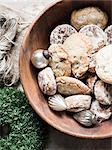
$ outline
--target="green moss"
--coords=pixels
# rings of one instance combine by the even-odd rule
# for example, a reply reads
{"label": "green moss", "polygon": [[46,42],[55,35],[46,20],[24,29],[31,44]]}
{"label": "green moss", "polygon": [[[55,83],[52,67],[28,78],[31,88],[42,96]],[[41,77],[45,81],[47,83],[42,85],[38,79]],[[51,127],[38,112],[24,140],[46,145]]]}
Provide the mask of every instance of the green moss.
{"label": "green moss", "polygon": [[7,135],[2,135],[4,134],[2,130],[1,134],[2,134],[0,138],[0,150],[42,150],[46,142],[47,132],[48,134],[47,126],[36,114],[32,109],[30,105],[29,105],[26,97],[22,92],[17,90],[13,88],[0,88],[0,124],[3,128],[3,126],[8,124],[10,126],[10,130],[8,134],[7,132]]}

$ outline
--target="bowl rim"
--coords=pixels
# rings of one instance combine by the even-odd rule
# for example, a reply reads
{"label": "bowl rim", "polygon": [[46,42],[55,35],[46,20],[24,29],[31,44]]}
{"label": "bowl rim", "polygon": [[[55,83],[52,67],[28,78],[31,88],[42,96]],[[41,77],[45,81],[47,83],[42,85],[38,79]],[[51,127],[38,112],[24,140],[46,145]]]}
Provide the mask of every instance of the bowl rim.
{"label": "bowl rim", "polygon": [[42,115],[41,114],[38,110],[37,108],[31,100],[29,92],[27,91],[24,85],[24,81],[22,80],[24,80],[22,76],[23,72],[21,68],[22,68],[21,65],[22,65],[21,62],[22,53],[24,50],[24,46],[28,36],[31,31],[33,27],[43,14],[52,7],[58,3],[64,1],[62,0],[56,0],[54,1],[49,4],[42,10],[40,12],[37,16],[38,17],[35,17],[31,24],[28,28],[23,38],[23,39],[20,50],[19,64],[20,76],[20,80],[23,87],[25,93],[27,97],[30,104],[36,113],[46,122],[51,126],[57,130],[68,135],[75,136],[80,138],[93,139],[101,139],[108,138],[112,138],[112,134],[110,133],[111,134],[97,135],[89,135],[71,132],[66,130],[59,126],[58,127],[51,121],[46,117]]}

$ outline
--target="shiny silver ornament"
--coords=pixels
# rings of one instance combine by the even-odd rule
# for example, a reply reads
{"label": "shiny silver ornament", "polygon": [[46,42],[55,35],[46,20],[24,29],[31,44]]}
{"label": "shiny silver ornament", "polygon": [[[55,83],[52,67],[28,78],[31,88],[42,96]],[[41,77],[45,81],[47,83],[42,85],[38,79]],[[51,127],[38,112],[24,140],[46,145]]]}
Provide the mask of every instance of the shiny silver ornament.
{"label": "shiny silver ornament", "polygon": [[46,51],[46,56],[47,54],[47,50],[37,49],[39,50],[34,51],[31,57],[31,61],[34,66],[39,69],[44,68],[48,65],[49,62],[47,58],[46,60],[46,57],[44,55],[45,52],[43,51]]}

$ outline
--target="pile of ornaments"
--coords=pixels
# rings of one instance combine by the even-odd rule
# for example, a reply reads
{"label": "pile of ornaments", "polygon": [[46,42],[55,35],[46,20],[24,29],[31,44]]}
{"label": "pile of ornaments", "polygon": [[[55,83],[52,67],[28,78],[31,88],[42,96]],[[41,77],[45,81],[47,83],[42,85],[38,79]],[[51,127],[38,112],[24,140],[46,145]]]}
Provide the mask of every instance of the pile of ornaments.
{"label": "pile of ornaments", "polygon": [[58,25],[51,33],[50,38],[50,45],[48,50],[40,49],[34,51],[31,57],[31,61],[34,66],[39,70],[38,77],[38,84],[42,92],[46,95],[48,95],[48,103],[49,107],[55,111],[67,111],[71,112],[72,117],[78,122],[84,126],[88,127],[92,127],[93,125],[98,124],[110,118],[112,114],[111,110],[112,102],[112,25],[107,26],[109,19],[106,13],[96,7],[88,7],[78,10],[74,10],[71,15],[71,20],[70,18],[71,25],[67,24]]}

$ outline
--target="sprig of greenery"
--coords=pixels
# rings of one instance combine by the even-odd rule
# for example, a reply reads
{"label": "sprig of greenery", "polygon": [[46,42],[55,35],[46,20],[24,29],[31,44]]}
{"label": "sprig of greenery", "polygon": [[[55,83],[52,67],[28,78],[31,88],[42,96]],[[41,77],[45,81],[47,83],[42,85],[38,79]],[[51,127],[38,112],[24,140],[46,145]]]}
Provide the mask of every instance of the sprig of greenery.
{"label": "sprig of greenery", "polygon": [[47,126],[36,114],[32,109],[30,105],[29,105],[26,97],[22,92],[17,90],[13,88],[0,88],[0,125],[7,124],[9,124],[11,129],[9,134],[7,136],[1,137],[0,142],[0,150],[42,150],[46,142],[47,132],[48,134]]}

